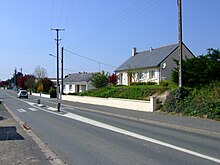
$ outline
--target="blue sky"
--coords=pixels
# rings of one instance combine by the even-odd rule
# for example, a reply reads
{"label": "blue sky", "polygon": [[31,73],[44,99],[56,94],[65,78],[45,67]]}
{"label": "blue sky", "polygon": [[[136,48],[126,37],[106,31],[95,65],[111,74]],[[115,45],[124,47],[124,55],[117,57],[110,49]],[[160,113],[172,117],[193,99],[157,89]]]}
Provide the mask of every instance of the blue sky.
{"label": "blue sky", "polygon": [[[39,65],[47,70],[48,77],[56,77],[56,58],[47,55],[52,54],[56,55],[55,31],[49,30],[52,28],[65,28],[65,31],[60,32],[61,42],[59,47],[63,46],[68,51],[64,51],[64,64],[65,74],[84,71],[91,72],[99,71],[99,69],[107,71],[111,73],[116,69],[113,66],[117,67],[131,56],[131,48],[136,46],[138,51],[148,50],[151,47],[155,48],[178,42],[178,26],[177,0],[1,0],[0,3],[1,8],[0,13],[1,22],[0,31],[1,40],[0,41],[0,79],[5,80],[12,77],[15,67],[19,72],[21,67],[24,74],[33,74],[35,68]],[[220,48],[219,43],[220,29],[219,8],[220,4],[220,0],[182,0],[183,20],[183,41],[196,56],[202,54],[206,53],[207,48]],[[96,61],[94,61],[83,58],[69,52],[70,51]],[[101,62],[100,66],[98,62]]]}

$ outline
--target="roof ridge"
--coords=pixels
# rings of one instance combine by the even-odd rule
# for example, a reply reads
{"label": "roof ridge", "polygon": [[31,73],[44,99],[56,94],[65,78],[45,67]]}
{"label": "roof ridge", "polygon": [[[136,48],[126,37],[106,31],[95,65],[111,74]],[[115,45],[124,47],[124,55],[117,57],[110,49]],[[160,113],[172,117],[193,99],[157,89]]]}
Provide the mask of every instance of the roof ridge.
{"label": "roof ridge", "polygon": [[[155,48],[151,48],[154,50],[156,50],[164,48],[171,46],[179,45],[176,43],[174,44],[170,44],[168,45]],[[150,50],[146,50],[138,52],[136,53],[146,52],[151,50],[149,49]]]}

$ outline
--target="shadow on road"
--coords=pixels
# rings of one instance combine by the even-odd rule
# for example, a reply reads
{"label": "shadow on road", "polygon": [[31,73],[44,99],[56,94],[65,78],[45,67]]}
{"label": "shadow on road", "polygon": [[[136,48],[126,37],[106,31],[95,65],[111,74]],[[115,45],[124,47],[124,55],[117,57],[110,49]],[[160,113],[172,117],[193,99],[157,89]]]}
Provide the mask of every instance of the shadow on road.
{"label": "shadow on road", "polygon": [[0,127],[0,141],[16,140],[24,140],[24,139],[18,132],[17,134],[17,130],[15,126],[3,126],[5,127]]}

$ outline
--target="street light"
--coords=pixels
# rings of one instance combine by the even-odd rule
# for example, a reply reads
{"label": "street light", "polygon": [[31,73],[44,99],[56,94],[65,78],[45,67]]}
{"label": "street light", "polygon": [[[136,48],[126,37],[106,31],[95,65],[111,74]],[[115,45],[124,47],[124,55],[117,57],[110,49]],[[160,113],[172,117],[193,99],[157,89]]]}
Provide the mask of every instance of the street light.
{"label": "street light", "polygon": [[[59,58],[61,61],[61,91],[60,100],[63,93],[63,70],[64,72],[63,63],[63,47],[60,49],[62,50],[61,54],[61,58]],[[57,58],[55,55],[51,54],[48,55],[56,58]],[[58,76],[58,80],[57,83],[58,81],[57,87],[59,87],[59,78]]]}

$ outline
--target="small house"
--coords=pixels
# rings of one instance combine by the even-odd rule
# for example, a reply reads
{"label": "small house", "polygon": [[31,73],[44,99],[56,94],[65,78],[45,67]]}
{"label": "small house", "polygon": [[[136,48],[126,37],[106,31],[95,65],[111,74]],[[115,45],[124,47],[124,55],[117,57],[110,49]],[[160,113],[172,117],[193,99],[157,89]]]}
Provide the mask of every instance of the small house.
{"label": "small house", "polygon": [[[150,48],[149,50],[143,51],[138,52],[136,48],[132,48],[132,55],[123,63],[115,70],[115,72],[118,76],[118,84],[121,85],[130,85],[130,83],[135,82],[154,82],[159,84],[161,80],[167,80],[169,79],[174,68],[178,67],[177,66],[174,60],[174,59],[178,60],[179,58],[179,45],[177,44],[173,44],[171,45],[165,46],[157,48]],[[184,43],[182,47],[183,55],[183,60],[186,59],[194,58],[194,56],[192,52],[187,48],[185,44]]]}
{"label": "small house", "polygon": [[83,91],[89,90],[94,88],[91,83],[92,73],[82,72],[77,73],[69,74],[64,78],[63,83],[63,91],[65,94],[74,93],[85,92]]}

